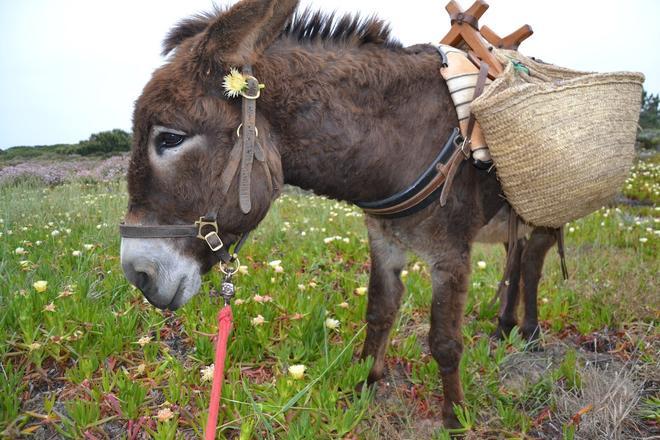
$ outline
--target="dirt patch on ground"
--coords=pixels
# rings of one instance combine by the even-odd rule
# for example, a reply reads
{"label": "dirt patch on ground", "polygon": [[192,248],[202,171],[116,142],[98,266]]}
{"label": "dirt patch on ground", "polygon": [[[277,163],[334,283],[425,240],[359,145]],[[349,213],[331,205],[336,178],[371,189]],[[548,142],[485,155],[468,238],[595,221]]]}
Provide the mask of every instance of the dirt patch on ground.
{"label": "dirt patch on ground", "polygon": [[396,361],[389,363],[387,372],[385,377],[375,385],[375,391],[374,402],[379,406],[373,419],[364,421],[357,430],[360,434],[360,438],[404,440],[428,439],[442,426],[440,407],[442,403],[442,395],[438,393],[431,393],[410,381],[410,365]]}
{"label": "dirt patch on ground", "polygon": [[[642,407],[649,397],[660,397],[660,363],[649,362],[648,356],[653,353],[660,354],[660,340],[657,335],[649,334],[647,325],[641,324],[620,330],[607,330],[587,335],[568,330],[562,334],[546,336],[540,348],[510,353],[499,366],[501,386],[513,394],[523,396],[536,384],[544,380],[550,382],[545,404],[530,406],[531,402],[520,401],[521,407],[530,408],[528,415],[535,421],[528,434],[530,438],[547,439],[562,438],[567,425],[575,424],[575,439],[630,439],[651,438],[660,435],[660,431],[653,421],[643,418]],[[412,380],[410,364],[406,359],[388,359],[387,375],[375,387],[376,416],[362,423],[357,431],[361,438],[416,439],[431,438],[442,427],[441,414],[442,395],[440,389],[430,390]],[[411,335],[416,335],[423,361],[434,362],[430,357],[427,339],[429,324],[425,317],[420,316],[405,323],[390,343],[396,344]],[[468,433],[465,438],[498,438],[503,435],[501,431],[489,431],[492,420],[482,419],[497,415],[487,410],[478,416],[476,431]],[[566,361],[568,355],[575,358],[575,372],[581,381],[579,389],[572,389],[557,371]]]}

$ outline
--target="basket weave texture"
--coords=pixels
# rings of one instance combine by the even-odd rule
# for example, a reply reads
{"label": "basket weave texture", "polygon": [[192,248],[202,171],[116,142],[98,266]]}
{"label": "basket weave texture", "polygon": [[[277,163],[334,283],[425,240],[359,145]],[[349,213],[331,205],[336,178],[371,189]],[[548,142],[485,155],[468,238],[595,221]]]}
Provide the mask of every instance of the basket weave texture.
{"label": "basket weave texture", "polygon": [[496,167],[506,198],[520,216],[529,224],[558,228],[568,222],[584,216],[607,204],[619,191],[627,177],[635,155],[634,148],[641,104],[643,74],[630,72],[602,73],[580,72],[534,61],[517,52],[497,50],[496,55],[506,66],[503,75],[491,84],[486,91],[472,103],[471,109],[481,126]]}

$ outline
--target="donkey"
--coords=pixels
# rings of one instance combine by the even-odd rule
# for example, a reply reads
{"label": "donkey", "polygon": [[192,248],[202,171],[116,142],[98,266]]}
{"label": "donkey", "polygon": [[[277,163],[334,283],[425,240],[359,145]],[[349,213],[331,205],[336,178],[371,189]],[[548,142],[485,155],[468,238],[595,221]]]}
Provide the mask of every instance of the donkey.
{"label": "donkey", "polygon": [[[406,48],[391,37],[387,26],[380,20],[345,17],[340,19],[307,12],[294,15],[298,0],[242,0],[226,11],[195,16],[184,21],[171,30],[164,43],[164,53],[170,55],[167,63],[155,71],[136,103],[133,120],[134,143],[128,173],[129,202],[125,222],[130,226],[186,225],[208,213],[216,214],[221,226],[219,237],[226,247],[260,224],[284,182],[347,202],[379,200],[404,189],[430,164],[458,122],[447,87],[440,75],[441,60],[433,45],[420,45]],[[399,276],[406,263],[406,250],[412,250],[429,263],[432,281],[430,349],[438,365],[444,392],[443,421],[448,428],[460,426],[452,407],[464,400],[458,369],[463,349],[461,327],[470,269],[470,250],[477,233],[505,204],[495,175],[461,162],[444,207],[437,201],[411,216],[394,219],[366,216],[371,262],[363,358],[374,358],[367,383],[378,381],[384,375],[387,340],[399,308],[404,288]],[[121,238],[121,263],[126,276],[156,307],[174,309],[183,306],[199,289],[202,275],[218,262],[216,256],[202,240],[171,235],[175,238]],[[256,109],[257,134],[264,147],[263,167],[254,167],[249,182],[250,211],[244,214],[239,189],[245,182],[233,181],[226,192],[221,183],[241,120],[241,101],[225,97],[221,82],[232,67],[251,65],[255,76],[266,85]]]}

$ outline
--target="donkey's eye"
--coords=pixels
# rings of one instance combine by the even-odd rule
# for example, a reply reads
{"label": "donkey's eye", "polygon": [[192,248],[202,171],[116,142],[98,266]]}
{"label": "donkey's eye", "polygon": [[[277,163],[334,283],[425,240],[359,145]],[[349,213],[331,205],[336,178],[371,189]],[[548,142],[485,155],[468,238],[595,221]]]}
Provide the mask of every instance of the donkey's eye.
{"label": "donkey's eye", "polygon": [[156,145],[159,151],[164,149],[173,148],[178,146],[186,139],[185,135],[175,133],[167,132],[163,132],[157,135],[156,141]]}

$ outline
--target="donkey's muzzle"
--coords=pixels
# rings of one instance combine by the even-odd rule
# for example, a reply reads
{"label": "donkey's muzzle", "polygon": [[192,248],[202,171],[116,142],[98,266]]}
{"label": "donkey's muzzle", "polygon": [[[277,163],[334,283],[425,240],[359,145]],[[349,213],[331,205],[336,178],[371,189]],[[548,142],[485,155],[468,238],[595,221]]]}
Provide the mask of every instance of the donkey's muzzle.
{"label": "donkey's muzzle", "polygon": [[158,292],[158,287],[156,283],[157,277],[157,270],[155,266],[145,262],[140,262],[139,268],[131,261],[122,263],[122,268],[128,281],[140,290],[146,299],[153,305],[159,308],[164,309],[168,307],[169,303],[164,301],[164,297],[159,297]]}
{"label": "donkey's muzzle", "polygon": [[165,240],[159,239],[148,239],[122,238],[121,247],[121,263],[123,271],[128,281],[140,290],[149,303],[161,309],[167,309],[174,310],[184,305],[198,290],[201,284],[200,264],[190,256],[184,255]]}

